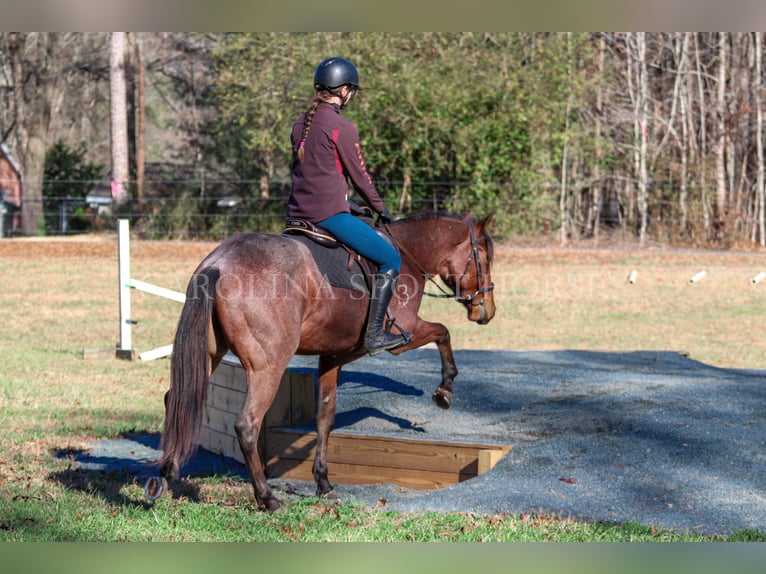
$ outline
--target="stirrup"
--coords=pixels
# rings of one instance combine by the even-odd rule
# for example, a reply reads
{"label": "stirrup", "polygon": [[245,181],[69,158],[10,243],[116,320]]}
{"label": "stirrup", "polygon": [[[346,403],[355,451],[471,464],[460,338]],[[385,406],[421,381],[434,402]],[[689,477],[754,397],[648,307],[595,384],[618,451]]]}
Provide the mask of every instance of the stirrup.
{"label": "stirrup", "polygon": [[[397,326],[400,332],[398,335],[391,333],[390,330],[382,330],[377,337],[367,337],[365,343],[369,355],[373,356],[381,353],[385,351],[391,351],[399,348],[409,343],[412,337],[411,333],[403,330]],[[372,340],[373,344],[375,338],[382,340],[382,344],[370,348],[369,342]],[[384,341],[390,337],[394,337],[394,339],[389,339],[387,343]]]}
{"label": "stirrup", "polygon": [[[397,338],[372,347],[367,340],[365,344],[369,355],[374,356],[386,351],[391,351],[406,345],[408,341],[402,336],[394,336]],[[385,334],[390,336],[390,333]]]}

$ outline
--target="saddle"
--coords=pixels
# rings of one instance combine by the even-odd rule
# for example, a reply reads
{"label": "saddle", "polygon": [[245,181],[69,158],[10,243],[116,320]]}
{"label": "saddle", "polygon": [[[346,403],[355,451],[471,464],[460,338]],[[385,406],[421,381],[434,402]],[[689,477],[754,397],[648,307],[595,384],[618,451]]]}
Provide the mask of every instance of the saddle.
{"label": "saddle", "polygon": [[[302,242],[309,248],[320,270],[330,284],[334,286],[369,293],[371,289],[371,276],[378,271],[377,265],[342,243],[320,226],[301,218],[287,218],[281,234]],[[394,242],[386,232],[379,228],[374,228],[373,211],[368,207],[349,201],[351,213],[371,227],[392,246],[396,249]]]}

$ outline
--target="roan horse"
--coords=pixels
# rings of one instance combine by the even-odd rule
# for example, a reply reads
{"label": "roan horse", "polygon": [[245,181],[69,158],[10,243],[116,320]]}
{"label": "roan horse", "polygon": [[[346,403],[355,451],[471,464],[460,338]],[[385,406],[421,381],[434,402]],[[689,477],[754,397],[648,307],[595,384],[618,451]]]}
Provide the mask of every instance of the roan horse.
{"label": "roan horse", "polygon": [[[225,240],[198,265],[190,280],[175,337],[171,368],[171,386],[165,397],[166,416],[162,437],[163,456],[159,462],[161,477],[150,477],[144,493],[151,500],[159,497],[197,446],[209,376],[229,349],[239,358],[246,374],[247,393],[235,427],[258,507],[271,512],[281,506],[268,484],[257,444],[263,418],[274,400],[283,372],[294,354],[318,355],[317,440],[313,472],[319,497],[333,493],[333,487],[328,479],[327,447],[336,412],[336,390],[342,366],[365,355],[364,335],[369,295],[357,291],[332,287],[326,282],[305,245],[285,235],[242,233]],[[426,281],[438,276],[467,311],[468,319],[483,325],[491,321],[495,311],[490,270],[493,254],[492,242],[487,230],[491,215],[477,222],[468,217],[431,213],[407,217],[390,223],[388,231],[402,254],[403,263],[396,294],[390,305],[396,324],[413,335],[409,343],[391,352],[395,355],[435,341],[441,357],[442,379],[432,399],[445,410],[451,405],[456,368],[449,333],[445,325],[425,321],[417,316]]]}

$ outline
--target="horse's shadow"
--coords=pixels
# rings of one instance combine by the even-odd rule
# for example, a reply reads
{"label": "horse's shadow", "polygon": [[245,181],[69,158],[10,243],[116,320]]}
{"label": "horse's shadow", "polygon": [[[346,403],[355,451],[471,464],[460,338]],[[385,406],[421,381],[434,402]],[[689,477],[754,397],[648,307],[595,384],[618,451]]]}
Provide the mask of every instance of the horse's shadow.
{"label": "horse's shadow", "polygon": [[367,390],[358,390],[359,393],[364,394],[382,392],[391,393],[404,396],[421,396],[425,394],[424,391],[413,386],[396,380],[386,376],[362,371],[341,371],[338,383],[339,387],[354,384],[367,388]]}
{"label": "horse's shadow", "polygon": [[376,418],[385,421],[394,425],[401,429],[417,432],[426,432],[423,428],[415,426],[413,422],[407,419],[390,415],[376,408],[370,407],[360,407],[355,409],[338,413],[336,414],[335,423],[332,430],[337,430],[350,427],[364,420],[371,418]]}
{"label": "horse's shadow", "polygon": [[[374,393],[390,393],[403,396],[421,396],[425,394],[422,390],[389,377],[373,373],[361,371],[342,371],[338,381],[338,387],[353,387],[345,392],[357,396],[362,396]],[[423,429],[415,427],[413,421],[392,415],[378,408],[369,406],[363,406],[336,413],[333,430],[351,427],[367,419],[378,419],[383,422],[391,424],[401,429],[413,430],[417,432],[424,432]]]}
{"label": "horse's shadow", "polygon": [[[156,462],[162,454],[159,448],[160,434],[146,431],[127,433],[118,439],[93,441],[91,449],[59,449],[51,452],[56,458],[68,460],[70,464],[66,469],[49,474],[49,478],[68,489],[89,494],[96,494],[108,502],[118,505],[146,509],[153,505],[143,498],[133,498],[125,488],[132,486],[143,486],[147,479],[158,474]],[[240,474],[247,476],[244,466],[233,460],[199,448],[195,454],[182,470],[181,476],[203,476]],[[192,501],[200,501],[200,489],[191,481],[179,480],[169,486],[173,498],[186,498]]]}

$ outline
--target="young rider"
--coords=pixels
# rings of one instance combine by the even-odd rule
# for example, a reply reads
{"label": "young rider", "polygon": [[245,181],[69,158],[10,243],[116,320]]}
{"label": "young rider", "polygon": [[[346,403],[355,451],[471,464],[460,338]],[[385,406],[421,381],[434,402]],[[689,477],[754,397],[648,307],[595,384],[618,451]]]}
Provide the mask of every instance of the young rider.
{"label": "young rider", "polygon": [[365,166],[356,126],[340,113],[360,88],[357,70],[349,60],[341,57],[332,57],[324,60],[317,67],[314,76],[315,93],[306,112],[296,119],[291,134],[293,153],[291,194],[288,202],[287,216],[305,219],[322,227],[347,246],[378,265],[379,273],[374,276],[365,341],[368,352],[372,355],[397,348],[406,342],[405,337],[385,331],[384,325],[387,308],[394,292],[401,265],[401,256],[369,226],[350,213],[348,195],[348,181],[379,216],[378,222],[390,222],[392,217],[379,195]]}

